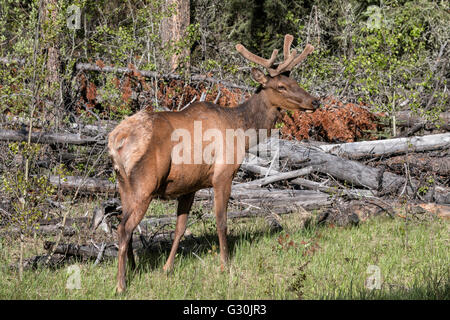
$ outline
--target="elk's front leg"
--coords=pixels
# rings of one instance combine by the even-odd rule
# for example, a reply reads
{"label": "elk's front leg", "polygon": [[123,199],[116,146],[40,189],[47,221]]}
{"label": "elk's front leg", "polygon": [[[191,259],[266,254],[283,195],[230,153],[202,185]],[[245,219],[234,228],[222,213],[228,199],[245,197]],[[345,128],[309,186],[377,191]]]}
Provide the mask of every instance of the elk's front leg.
{"label": "elk's front leg", "polygon": [[231,191],[231,184],[232,180],[227,180],[222,181],[214,186],[214,207],[216,219],[216,225],[219,241],[220,251],[221,265],[221,269],[223,272],[228,264],[229,258],[227,240],[227,206]]}
{"label": "elk's front leg", "polygon": [[172,245],[171,251],[168,258],[166,263],[163,268],[164,272],[168,272],[172,270],[176,253],[181,239],[186,229],[186,224],[189,212],[192,206],[195,194],[196,192],[185,195],[178,198],[177,217],[174,241]]}

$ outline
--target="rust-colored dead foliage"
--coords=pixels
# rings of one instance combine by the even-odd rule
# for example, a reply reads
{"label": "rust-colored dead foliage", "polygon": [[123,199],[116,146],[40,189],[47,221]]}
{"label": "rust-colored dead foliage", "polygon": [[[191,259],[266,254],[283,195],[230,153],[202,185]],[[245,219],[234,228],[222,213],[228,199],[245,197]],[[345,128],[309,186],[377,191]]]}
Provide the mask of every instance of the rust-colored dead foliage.
{"label": "rust-colored dead foliage", "polygon": [[180,80],[173,80],[167,83],[160,81],[159,84],[158,99],[161,105],[171,110],[179,110],[192,101],[199,101],[203,93],[206,92],[205,102],[215,102],[219,105],[225,107],[236,107],[242,99],[244,100],[249,98],[251,94],[247,92],[243,92],[239,89],[229,89],[219,84],[209,86],[203,83],[199,83],[195,85],[186,83]]}
{"label": "rust-colored dead foliage", "polygon": [[78,112],[87,108],[91,109],[96,107],[97,88],[94,83],[89,81],[83,73],[78,76],[78,80],[80,84],[79,89],[81,94],[79,100],[75,104],[75,109]]}
{"label": "rust-colored dead foliage", "polygon": [[344,103],[332,97],[328,97],[322,100],[322,108],[317,109],[312,113],[308,113],[300,111],[290,112],[283,112],[281,119],[282,124],[281,131],[283,138],[300,140],[312,138],[319,141],[338,142],[352,142],[363,137],[371,139],[369,131],[375,131],[377,128],[377,116],[366,109],[362,103],[359,105],[352,103]]}
{"label": "rust-colored dead foliage", "polygon": [[105,67],[105,65],[103,61],[99,59],[97,60],[95,61],[97,62],[95,62],[98,67],[103,68]]}
{"label": "rust-colored dead foliage", "polygon": [[[80,76],[81,99],[85,106],[99,108],[100,113],[109,110],[113,111],[120,107],[130,106],[133,112],[146,108],[153,109],[157,105],[167,110],[177,111],[193,101],[200,101],[202,94],[206,94],[205,101],[214,102],[223,107],[234,107],[250,97],[251,93],[238,89],[231,89],[219,84],[213,84],[197,82],[193,83],[180,80],[173,80],[167,81],[159,80],[155,86],[154,80],[145,78],[131,64],[127,67],[133,71],[119,79],[115,77],[113,81],[115,87],[120,90],[122,106],[100,105],[96,103],[97,88],[94,84],[88,81],[84,75]],[[312,113],[308,113],[300,111],[290,112],[283,111],[279,120],[282,124],[281,129],[282,137],[286,139],[295,139],[299,140],[310,139],[329,142],[352,142],[363,138],[368,139],[376,138],[372,135],[378,128],[378,116],[367,110],[364,104],[344,103],[333,97],[328,97],[322,100],[322,107]],[[140,96],[139,101],[133,101],[132,97]],[[103,65],[102,61],[96,61],[97,65]],[[157,91],[155,100],[155,88]]]}
{"label": "rust-colored dead foliage", "polygon": [[132,96],[132,90],[130,77],[126,76],[122,84],[121,91],[121,97],[123,102],[128,104]]}

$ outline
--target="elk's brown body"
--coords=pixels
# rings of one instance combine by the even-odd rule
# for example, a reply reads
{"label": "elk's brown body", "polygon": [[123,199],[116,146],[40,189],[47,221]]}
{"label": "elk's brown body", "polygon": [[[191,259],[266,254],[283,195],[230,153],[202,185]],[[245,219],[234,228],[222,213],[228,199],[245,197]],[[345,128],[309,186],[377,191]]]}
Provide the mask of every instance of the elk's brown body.
{"label": "elk's brown body", "polygon": [[[235,157],[232,163],[217,160],[219,155],[213,153],[213,161],[207,162],[195,163],[194,152],[191,152],[187,163],[174,163],[173,152],[179,141],[171,139],[173,132],[180,129],[190,133],[191,141],[187,145],[194,149],[194,145],[199,142],[195,130],[195,124],[201,124],[200,131],[203,136],[210,129],[220,132],[225,140],[227,129],[257,130],[264,129],[270,130],[274,125],[279,113],[279,108],[294,110],[312,110],[318,107],[318,100],[299,87],[296,81],[283,74],[304,59],[312,50],[309,45],[301,55],[297,56],[295,50],[291,53],[289,49],[293,37],[287,35],[285,39],[285,61],[275,69],[271,68],[274,59],[261,63],[261,58],[251,54],[242,46],[238,45],[238,50],[245,58],[260,64],[269,69],[270,76],[255,68],[251,69],[253,78],[261,84],[261,88],[248,100],[236,108],[224,108],[208,102],[195,103],[180,112],[154,112],[142,111],[122,121],[109,135],[108,147],[118,178],[123,211],[118,231],[119,250],[118,259],[117,291],[122,292],[125,288],[125,273],[127,257],[130,261],[131,267],[135,266],[131,240],[133,231],[142,219],[152,199],[157,197],[169,199],[178,199],[177,218],[174,242],[164,269],[168,271],[172,269],[175,256],[180,240],[186,228],[187,216],[192,205],[195,193],[199,189],[212,187],[214,191],[214,209],[220,249],[221,265],[224,269],[228,261],[228,251],[226,238],[227,228],[227,205],[230,195],[232,181],[243,159],[237,150],[237,144],[232,147]],[[203,142],[201,152],[207,147],[208,143]],[[248,141],[244,149],[251,147]]]}

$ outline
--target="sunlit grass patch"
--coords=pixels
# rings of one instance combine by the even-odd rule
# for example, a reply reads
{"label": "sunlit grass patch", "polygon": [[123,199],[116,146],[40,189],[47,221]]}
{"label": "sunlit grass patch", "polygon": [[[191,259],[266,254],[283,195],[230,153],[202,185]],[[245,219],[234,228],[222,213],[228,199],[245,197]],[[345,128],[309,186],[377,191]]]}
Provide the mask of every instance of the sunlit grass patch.
{"label": "sunlit grass patch", "polygon": [[[1,242],[0,299],[266,299],[449,299],[449,243],[448,222],[444,220],[418,221],[409,221],[399,218],[394,219],[382,217],[371,219],[355,227],[311,226],[301,229],[298,214],[282,216],[283,232],[271,233],[265,220],[261,218],[229,220],[230,268],[221,273],[218,251],[218,242],[213,218],[193,225],[189,229],[196,241],[182,241],[176,260],[173,273],[166,275],[162,270],[168,252],[148,254],[137,258],[138,267],[135,272],[127,272],[128,289],[124,296],[116,296],[114,292],[116,280],[117,260],[108,260],[96,266],[91,262],[75,262],[79,269],[80,289],[68,289],[67,285],[73,273],[68,273],[68,265],[55,270],[43,269],[25,271],[23,281],[19,282],[17,274],[8,268],[17,246],[4,237]],[[375,275],[373,270],[379,270],[379,282],[370,288],[370,277]],[[27,254],[37,254],[30,245]]]}

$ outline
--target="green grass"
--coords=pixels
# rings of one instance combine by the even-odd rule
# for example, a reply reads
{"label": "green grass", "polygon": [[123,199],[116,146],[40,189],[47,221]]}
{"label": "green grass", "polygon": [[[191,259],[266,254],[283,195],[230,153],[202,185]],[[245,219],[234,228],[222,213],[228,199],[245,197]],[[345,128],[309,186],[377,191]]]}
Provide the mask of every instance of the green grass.
{"label": "green grass", "polygon": [[[176,258],[174,272],[168,276],[161,271],[168,252],[137,257],[138,271],[128,274],[128,291],[119,297],[114,294],[116,279],[117,260],[110,260],[95,267],[92,262],[78,263],[81,279],[81,289],[65,289],[69,276],[67,266],[56,270],[41,269],[25,271],[22,281],[18,281],[18,274],[7,267],[15,259],[18,245],[5,239],[0,241],[0,299],[317,299],[450,299],[449,272],[449,222],[438,219],[430,221],[409,221],[380,217],[369,220],[356,227],[342,228],[328,226],[301,228],[297,214],[282,217],[284,232],[271,234],[264,220],[255,218],[229,221],[229,241],[231,253],[231,264],[228,272],[220,272],[217,238],[213,221],[197,224],[189,229],[198,241],[193,245],[185,242],[186,251],[180,250]],[[368,290],[363,283],[371,275],[367,272],[370,265],[377,265],[381,272],[381,289]],[[28,248],[28,256],[38,246]]]}

